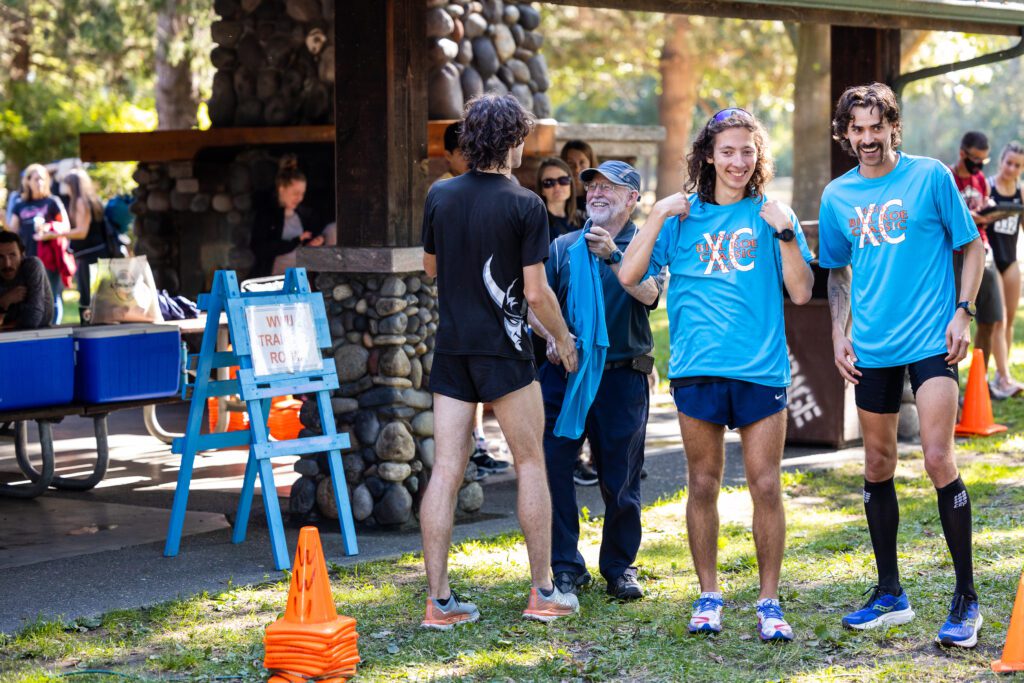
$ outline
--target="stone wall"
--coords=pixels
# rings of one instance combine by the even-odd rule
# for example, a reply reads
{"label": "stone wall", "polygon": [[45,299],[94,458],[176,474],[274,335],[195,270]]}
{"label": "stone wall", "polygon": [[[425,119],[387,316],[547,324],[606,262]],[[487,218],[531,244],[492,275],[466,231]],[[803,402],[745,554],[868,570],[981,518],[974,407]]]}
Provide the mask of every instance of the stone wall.
{"label": "stone wall", "polygon": [[215,0],[214,6],[221,19],[211,26],[212,39],[217,45],[211,53],[212,64],[217,69],[208,106],[213,126],[276,126],[332,123],[334,119],[334,0]]}
{"label": "stone wall", "polygon": [[[136,254],[147,255],[158,287],[193,298],[202,291],[207,291],[212,273],[219,269],[235,270],[241,280],[247,277],[254,261],[250,245],[256,206],[261,195],[273,197],[280,154],[287,152],[297,153],[301,168],[312,169],[332,164],[331,150],[322,146],[307,145],[300,147],[269,147],[241,150],[219,150],[216,156],[190,161],[139,164],[133,176],[138,184],[132,209],[140,219],[136,221]],[[334,216],[333,177],[327,174],[308,172],[307,200],[324,216]]]}
{"label": "stone wall", "polygon": [[[435,281],[419,272],[387,276],[321,273],[315,277],[315,288],[324,293],[334,347],[333,353],[341,385],[331,400],[338,430],[349,433],[351,447],[341,456],[355,520],[369,525],[396,526],[411,524],[434,459],[434,430],[431,394],[427,388],[438,318]],[[288,508],[296,519],[309,519],[317,514],[337,518],[327,459],[322,453],[303,457],[294,467],[303,476],[293,484]],[[476,467],[470,462],[458,503],[460,512],[473,513],[482,505],[483,491],[476,479]],[[306,430],[299,436],[320,434],[320,424],[315,402],[307,402],[299,416]]]}
{"label": "stone wall", "polygon": [[510,93],[539,118],[551,117],[551,104],[546,92],[549,86],[548,71],[544,56],[540,52],[544,37],[537,31],[541,20],[539,11],[531,2],[512,2],[500,0],[425,0],[428,6],[427,33],[430,40],[429,54],[431,66],[428,84],[429,119],[461,119],[464,102],[484,92]]}

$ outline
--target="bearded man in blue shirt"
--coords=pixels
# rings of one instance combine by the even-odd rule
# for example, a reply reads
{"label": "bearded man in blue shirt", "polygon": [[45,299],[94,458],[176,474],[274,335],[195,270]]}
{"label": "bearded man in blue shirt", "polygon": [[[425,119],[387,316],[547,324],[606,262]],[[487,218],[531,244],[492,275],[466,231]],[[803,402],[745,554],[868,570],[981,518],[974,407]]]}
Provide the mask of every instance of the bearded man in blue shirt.
{"label": "bearded man in blue shirt", "polygon": [[785,438],[787,390],[791,380],[783,317],[783,283],[795,304],[808,302],[814,278],[807,262],[812,259],[797,218],[789,208],[764,196],[774,171],[765,131],[753,114],[732,107],[714,115],[698,135],[688,156],[689,196],[679,193],[660,200],[627,250],[618,277],[627,286],[667,266],[670,274],[667,302],[671,348],[669,370],[688,466],[687,531],[701,591],[688,626],[691,633],[721,631],[724,601],[717,578],[718,518],[717,503],[724,467],[724,434],[726,427],[740,430],[745,470],[754,506],[753,528],[761,585],[756,607],[758,637],[765,641],[788,641],[794,638],[777,598],[785,538],[785,519],[781,496],[780,467]]}
{"label": "bearded man in blue shirt", "polygon": [[[939,630],[936,640],[946,646],[975,647],[982,620],[973,580],[971,502],[955,463],[953,438],[958,396],[957,363],[965,357],[970,342],[969,329],[984,265],[984,250],[978,231],[948,167],[934,159],[899,152],[901,120],[897,98],[887,85],[876,83],[848,88],[839,98],[832,124],[833,138],[858,161],[858,166],[832,181],[823,192],[819,217],[820,265],[830,269],[829,294],[835,364],[843,378],[854,385],[864,444],[864,505],[879,578],[864,607],[843,617],[844,626],[858,630],[909,622],[915,615],[900,581],[897,565],[898,504],[894,482],[897,459],[897,423],[905,376],[908,370],[918,409],[925,469],[937,491],[939,518],[954,566],[956,585],[947,620]],[[963,248],[963,260],[959,304],[954,282],[952,249]]]}
{"label": "bearded man in blue shirt", "polygon": [[[596,327],[603,320],[607,334],[607,351],[588,367],[592,377],[572,377],[576,384],[588,382],[592,402],[574,400],[573,390],[552,340],[548,341],[547,361],[538,370],[545,406],[544,448],[552,503],[552,567],[556,588],[574,593],[592,580],[578,548],[579,522],[573,475],[577,452],[588,437],[605,510],[598,569],[607,582],[606,593],[619,600],[635,600],[644,596],[634,564],[641,541],[641,508],[640,487],[649,404],[648,375],[653,367],[653,341],[648,316],[657,306],[664,279],[659,272],[634,286],[622,286],[617,276],[624,251],[638,231],[630,219],[639,197],[642,179],[634,167],[621,161],[611,160],[580,172],[586,191],[589,219],[583,229],[562,235],[551,244],[545,272],[574,334],[582,341],[587,339],[583,326]],[[573,317],[573,299],[580,301],[581,316]],[[581,349],[581,364],[595,350]],[[550,337],[534,319],[534,332]],[[594,281],[586,283],[581,273],[595,273]]]}

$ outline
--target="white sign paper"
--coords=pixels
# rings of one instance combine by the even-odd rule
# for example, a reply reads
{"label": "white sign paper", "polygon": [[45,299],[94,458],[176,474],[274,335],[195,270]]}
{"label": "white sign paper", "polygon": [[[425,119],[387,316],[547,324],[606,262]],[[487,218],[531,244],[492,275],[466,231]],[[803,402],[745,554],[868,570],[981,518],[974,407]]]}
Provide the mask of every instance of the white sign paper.
{"label": "white sign paper", "polygon": [[315,326],[310,305],[306,303],[246,306],[246,315],[255,376],[318,370],[322,368],[322,356],[316,342]]}

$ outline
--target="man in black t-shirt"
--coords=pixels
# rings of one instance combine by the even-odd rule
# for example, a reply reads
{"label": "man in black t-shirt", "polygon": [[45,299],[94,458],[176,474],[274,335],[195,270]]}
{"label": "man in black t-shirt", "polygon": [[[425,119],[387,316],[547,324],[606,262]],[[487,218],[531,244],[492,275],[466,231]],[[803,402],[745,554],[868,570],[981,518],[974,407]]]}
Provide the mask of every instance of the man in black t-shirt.
{"label": "man in black t-shirt", "polygon": [[542,441],[544,414],[526,323],[527,305],[556,340],[558,355],[568,370],[576,370],[575,338],[569,333],[543,269],[548,250],[547,209],[538,196],[511,181],[511,170],[520,165],[524,141],[532,121],[513,96],[482,95],[468,104],[459,143],[471,171],[431,187],[426,201],[423,221],[424,271],[437,279],[440,318],[429,381],[434,398],[435,463],[419,511],[429,592],[422,627],[445,630],[480,618],[476,605],[459,601],[450,588],[447,571],[454,507],[469,455],[465,446],[471,433],[475,403],[490,402],[515,460],[518,479],[518,513],[530,559],[532,586],[524,617],[545,622],[578,612],[577,596],[557,590],[550,577],[551,504],[547,484]]}

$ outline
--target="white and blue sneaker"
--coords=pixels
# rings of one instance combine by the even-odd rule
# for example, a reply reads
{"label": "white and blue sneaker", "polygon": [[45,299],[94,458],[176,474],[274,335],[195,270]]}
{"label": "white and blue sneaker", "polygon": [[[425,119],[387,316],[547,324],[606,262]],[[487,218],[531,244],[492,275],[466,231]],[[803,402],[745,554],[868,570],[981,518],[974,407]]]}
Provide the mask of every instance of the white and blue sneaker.
{"label": "white and blue sneaker", "polygon": [[724,604],[721,592],[703,592],[693,604],[693,611],[688,627],[690,633],[719,633],[722,629],[722,615]]}
{"label": "white and blue sneaker", "polygon": [[757,601],[756,608],[758,619],[757,629],[759,638],[763,641],[774,641],[789,642],[794,639],[793,631],[790,625],[785,621],[783,612],[777,599],[765,598]]}
{"label": "white and blue sneaker", "polygon": [[961,594],[955,594],[951,604],[947,620],[939,630],[935,641],[944,646],[952,646],[972,648],[977,644],[977,635],[983,623],[983,618],[980,612],[978,601],[972,600]]}
{"label": "white and blue sneaker", "polygon": [[842,622],[843,626],[853,629],[864,630],[885,626],[905,624],[911,621],[915,615],[905,591],[901,590],[898,596],[883,592],[876,584],[871,591],[871,596],[862,608],[843,617]]}

